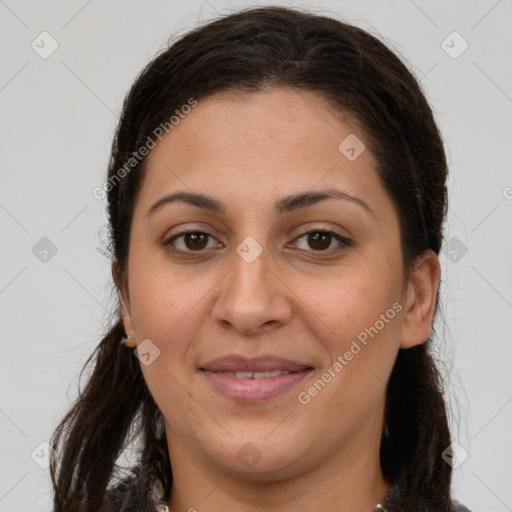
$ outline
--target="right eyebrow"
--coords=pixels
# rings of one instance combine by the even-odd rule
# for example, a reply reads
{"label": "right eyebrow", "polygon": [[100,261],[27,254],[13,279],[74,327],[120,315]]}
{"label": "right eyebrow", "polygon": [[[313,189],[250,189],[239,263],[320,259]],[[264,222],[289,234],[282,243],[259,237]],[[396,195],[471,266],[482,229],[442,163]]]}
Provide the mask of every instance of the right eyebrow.
{"label": "right eyebrow", "polygon": [[177,193],[170,194],[163,197],[153,204],[147,213],[148,216],[153,214],[165,205],[177,202],[183,202],[190,205],[216,213],[220,213],[224,214],[226,210],[223,204],[219,201],[213,198],[200,193],[182,192],[175,192]]}

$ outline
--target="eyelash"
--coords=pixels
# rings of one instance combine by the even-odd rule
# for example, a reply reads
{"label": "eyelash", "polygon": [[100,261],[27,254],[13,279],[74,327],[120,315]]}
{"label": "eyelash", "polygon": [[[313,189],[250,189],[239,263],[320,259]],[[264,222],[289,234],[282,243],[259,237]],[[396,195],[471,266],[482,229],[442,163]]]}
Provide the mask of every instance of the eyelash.
{"label": "eyelash", "polygon": [[[352,242],[348,239],[337,233],[329,230],[317,229],[304,232],[293,240],[298,240],[308,235],[315,234],[326,234],[330,235],[339,242],[341,248],[333,250],[332,249],[322,250],[310,250],[312,251],[304,250],[307,252],[311,252],[315,254],[326,255],[331,255],[340,251],[347,247],[351,246]],[[169,247],[174,252],[183,255],[192,255],[196,253],[199,254],[205,251],[203,249],[196,251],[177,249],[173,246],[173,242],[177,239],[188,234],[202,234],[211,238],[215,238],[210,234],[199,230],[186,230],[173,235],[170,239],[164,242],[163,245]]]}

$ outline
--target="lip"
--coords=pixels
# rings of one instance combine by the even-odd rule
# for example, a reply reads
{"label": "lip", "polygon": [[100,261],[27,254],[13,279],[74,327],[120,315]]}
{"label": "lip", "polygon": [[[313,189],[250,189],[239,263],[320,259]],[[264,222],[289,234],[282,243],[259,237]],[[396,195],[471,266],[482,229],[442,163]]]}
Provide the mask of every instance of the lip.
{"label": "lip", "polygon": [[297,362],[292,360],[277,356],[271,355],[248,358],[234,354],[230,354],[212,360],[200,366],[200,370],[206,370],[212,372],[226,371],[239,372],[267,372],[277,370],[282,370],[292,372],[298,372],[312,367],[310,365]]}
{"label": "lip", "polygon": [[[201,372],[215,391],[233,400],[244,403],[265,401],[292,389],[314,369],[309,365],[278,356],[270,355],[248,358],[235,354],[230,354],[212,360],[200,366]],[[290,373],[260,378],[249,377],[245,378],[237,378],[234,373],[241,372],[271,372],[277,370],[285,371]]]}
{"label": "lip", "polygon": [[233,374],[206,370],[202,369],[201,372],[205,377],[214,390],[229,398],[242,403],[259,402],[266,401],[294,388],[297,384],[313,371],[313,368],[309,367],[287,374],[261,378],[238,378]]}

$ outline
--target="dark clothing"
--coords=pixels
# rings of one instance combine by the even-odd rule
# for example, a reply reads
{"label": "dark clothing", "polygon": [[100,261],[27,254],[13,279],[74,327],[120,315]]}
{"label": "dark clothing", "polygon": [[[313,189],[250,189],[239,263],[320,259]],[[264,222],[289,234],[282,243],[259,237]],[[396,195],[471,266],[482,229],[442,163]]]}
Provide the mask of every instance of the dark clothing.
{"label": "dark clothing", "polygon": [[[380,503],[386,512],[403,512],[401,506],[403,502],[403,491],[399,483],[397,481],[390,489],[385,499]],[[450,512],[471,512],[471,511],[454,499],[451,504]],[[427,504],[425,506],[425,512],[437,512],[437,508],[435,505]]]}
{"label": "dark clothing", "polygon": [[[134,481],[127,480],[107,492],[107,496],[100,512],[159,512],[167,510],[162,505],[158,509],[158,503],[164,504],[164,501],[159,501],[157,496],[161,496],[158,484],[153,487],[153,502],[148,502],[144,503],[139,494],[138,487]],[[403,493],[399,484],[395,483],[390,489],[387,495],[381,504],[385,512],[403,512],[401,506],[403,499]],[[450,512],[472,512],[464,506],[456,501],[452,501]],[[427,504],[425,507],[425,512],[438,512],[435,506]]]}

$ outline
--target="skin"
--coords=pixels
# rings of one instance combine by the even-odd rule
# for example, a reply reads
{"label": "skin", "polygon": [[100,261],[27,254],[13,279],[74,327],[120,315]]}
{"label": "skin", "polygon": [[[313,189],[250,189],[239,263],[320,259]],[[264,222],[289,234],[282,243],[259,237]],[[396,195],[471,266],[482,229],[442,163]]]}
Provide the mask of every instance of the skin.
{"label": "skin", "polygon": [[[145,177],[135,206],[129,246],[128,283],[113,275],[121,289],[124,327],[138,345],[148,338],[161,352],[151,364],[141,366],[147,385],[164,417],[174,480],[169,505],[170,511],[281,511],[311,510],[367,512],[386,496],[390,486],[381,473],[379,450],[383,426],[386,385],[399,349],[422,344],[430,334],[439,279],[439,261],[431,250],[422,255],[408,279],[404,280],[398,216],[395,206],[380,181],[369,146],[355,161],[349,161],[337,148],[350,133],[365,141],[366,136],[354,122],[334,110],[315,94],[284,89],[271,89],[247,95],[217,94],[202,100],[149,154]],[[218,394],[197,368],[211,359],[233,353],[251,356],[274,354],[314,367],[314,371],[292,390],[261,403],[242,404]],[[311,387],[349,348],[360,333],[374,324],[396,302],[401,309],[307,404],[299,403],[298,393]],[[329,199],[283,214],[276,212],[273,203],[290,194],[333,187],[365,202],[371,211],[349,200]],[[149,208],[163,196],[176,191],[203,193],[225,204],[225,214],[213,213],[182,202],[169,203],[148,216]],[[203,242],[178,238],[173,246],[192,255],[184,258],[164,244],[171,236],[188,229],[212,235]],[[246,262],[235,250],[248,237],[254,237],[263,251],[253,263]],[[333,238],[323,245],[303,232],[333,231],[352,241],[347,247]],[[261,458],[249,468],[237,454],[249,441]]]}

